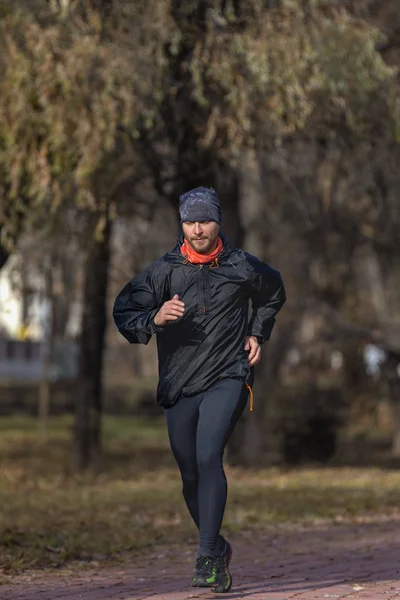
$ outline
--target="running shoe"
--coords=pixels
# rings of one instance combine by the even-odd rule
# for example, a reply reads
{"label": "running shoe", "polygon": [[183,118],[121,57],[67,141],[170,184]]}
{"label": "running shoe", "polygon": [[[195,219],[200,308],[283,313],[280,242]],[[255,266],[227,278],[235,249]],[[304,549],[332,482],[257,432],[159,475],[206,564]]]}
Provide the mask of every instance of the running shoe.
{"label": "running shoe", "polygon": [[192,582],[192,587],[211,587],[217,583],[217,579],[216,558],[212,556],[204,555],[204,554],[197,558],[196,565],[193,571]]}

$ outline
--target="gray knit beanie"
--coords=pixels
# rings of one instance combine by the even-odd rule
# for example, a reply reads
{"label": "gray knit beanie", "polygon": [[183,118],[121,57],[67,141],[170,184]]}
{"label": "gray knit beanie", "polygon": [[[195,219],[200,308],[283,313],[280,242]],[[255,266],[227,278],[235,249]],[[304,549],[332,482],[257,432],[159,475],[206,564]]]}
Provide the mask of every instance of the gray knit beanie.
{"label": "gray knit beanie", "polygon": [[221,210],[218,196],[214,188],[198,187],[181,195],[179,199],[179,210],[181,219],[181,223],[187,221],[189,222],[214,221],[221,225]]}

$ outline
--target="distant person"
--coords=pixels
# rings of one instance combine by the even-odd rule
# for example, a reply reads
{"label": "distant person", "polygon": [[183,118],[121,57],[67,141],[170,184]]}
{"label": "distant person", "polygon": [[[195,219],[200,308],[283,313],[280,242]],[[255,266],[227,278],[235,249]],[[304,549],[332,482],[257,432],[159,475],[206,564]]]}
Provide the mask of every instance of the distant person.
{"label": "distant person", "polygon": [[[189,511],[199,531],[198,556],[192,579],[192,587],[212,587],[214,592],[228,592],[233,582],[228,568],[232,554],[231,546],[220,534],[227,496],[227,484],[223,466],[224,448],[250,397],[250,411],[252,407],[253,368],[260,360],[261,344],[270,337],[276,315],[285,301],[284,285],[279,273],[253,256],[231,245],[220,229],[221,213],[218,196],[213,188],[198,187],[180,196],[179,208],[183,234],[175,248],[150,265],[125,286],[116,298],[113,314],[118,329],[129,342],[147,344],[153,334],[157,335],[159,366],[158,403],[164,408],[171,448],[179,467],[183,483],[183,495]],[[249,299],[252,301],[252,315],[248,322]]]}

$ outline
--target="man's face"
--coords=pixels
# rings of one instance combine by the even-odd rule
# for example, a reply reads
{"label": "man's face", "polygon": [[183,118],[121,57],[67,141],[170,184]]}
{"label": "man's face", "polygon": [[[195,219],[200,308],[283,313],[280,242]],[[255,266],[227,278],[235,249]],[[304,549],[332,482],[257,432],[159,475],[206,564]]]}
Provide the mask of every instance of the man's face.
{"label": "man's face", "polygon": [[220,227],[218,223],[214,221],[204,221],[200,222],[183,222],[182,225],[184,236],[192,248],[197,252],[201,254],[207,254],[216,247]]}

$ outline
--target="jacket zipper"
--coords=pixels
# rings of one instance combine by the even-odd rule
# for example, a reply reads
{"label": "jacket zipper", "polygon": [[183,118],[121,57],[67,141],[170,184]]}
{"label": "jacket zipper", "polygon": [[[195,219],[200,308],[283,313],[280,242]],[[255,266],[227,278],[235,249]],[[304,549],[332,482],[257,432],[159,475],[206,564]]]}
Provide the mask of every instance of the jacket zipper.
{"label": "jacket zipper", "polygon": [[203,292],[203,312],[205,313],[207,312],[206,303],[206,295],[205,276],[205,272],[203,268],[203,264],[200,264],[200,269],[202,272],[203,286],[202,290]]}

